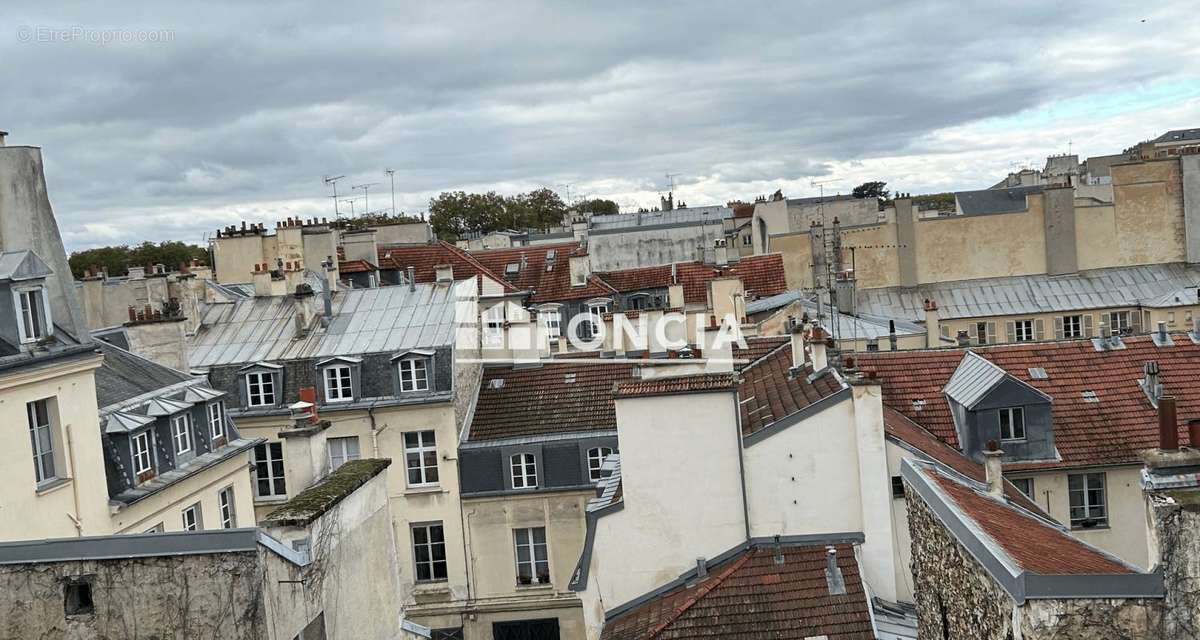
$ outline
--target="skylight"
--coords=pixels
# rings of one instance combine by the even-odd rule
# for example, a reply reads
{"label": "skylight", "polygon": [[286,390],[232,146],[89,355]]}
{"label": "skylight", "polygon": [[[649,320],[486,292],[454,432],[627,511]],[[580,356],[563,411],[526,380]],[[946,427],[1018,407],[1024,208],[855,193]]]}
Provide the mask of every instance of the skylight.
{"label": "skylight", "polygon": [[1096,393],[1092,390],[1085,390],[1081,392],[1082,397],[1085,402],[1089,402],[1098,403],[1099,399]]}
{"label": "skylight", "polygon": [[1048,375],[1045,369],[1041,367],[1032,367],[1028,368],[1028,372],[1031,379],[1043,380],[1048,379]]}

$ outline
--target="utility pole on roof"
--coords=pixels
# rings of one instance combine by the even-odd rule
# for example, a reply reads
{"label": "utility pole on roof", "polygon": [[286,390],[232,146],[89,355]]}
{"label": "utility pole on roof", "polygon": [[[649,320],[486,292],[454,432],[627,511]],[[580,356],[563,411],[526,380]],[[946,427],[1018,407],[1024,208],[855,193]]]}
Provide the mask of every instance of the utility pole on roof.
{"label": "utility pole on roof", "polygon": [[394,176],[395,170],[390,169],[385,169],[385,172],[389,177],[391,188],[391,214],[393,218],[396,216],[395,198],[394,183]]}

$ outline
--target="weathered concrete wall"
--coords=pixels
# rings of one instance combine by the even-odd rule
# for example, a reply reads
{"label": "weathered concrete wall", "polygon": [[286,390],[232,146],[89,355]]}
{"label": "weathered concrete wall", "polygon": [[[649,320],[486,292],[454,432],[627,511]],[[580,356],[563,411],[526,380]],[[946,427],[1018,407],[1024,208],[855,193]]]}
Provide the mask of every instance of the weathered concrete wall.
{"label": "weathered concrete wall", "polygon": [[399,244],[422,244],[432,241],[434,237],[430,225],[426,222],[383,225],[370,227],[377,231],[376,240],[380,245]]}
{"label": "weathered concrete wall", "polygon": [[1027,199],[1028,211],[1016,213],[928,218],[916,221],[917,279],[922,283],[1004,276],[1011,276],[1046,273],[1045,238],[1043,231],[1043,204],[1041,195],[1029,195]]}
{"label": "weathered concrete wall", "polygon": [[1162,631],[1165,638],[1200,638],[1200,495],[1195,491],[1180,491],[1148,496],[1149,517],[1154,531],[1156,557],[1161,559],[1165,586],[1167,593]]}
{"label": "weathered concrete wall", "polygon": [[1075,242],[1078,270],[1086,270],[1113,266],[1113,257],[1118,255],[1120,240],[1117,235],[1114,205],[1110,204],[1081,206],[1076,203],[1075,212]]}
{"label": "weathered concrete wall", "polygon": [[1045,242],[1045,261],[1047,273],[1054,275],[1070,274],[1078,270],[1076,246],[1077,236],[1075,226],[1076,219],[1074,203],[1074,190],[1068,186],[1063,188],[1047,188],[1043,195],[1045,210],[1043,218]]}
{"label": "weathered concrete wall", "polygon": [[1120,252],[1113,259],[1114,264],[1129,265],[1184,261],[1186,257],[1182,186],[1179,159],[1171,158],[1143,162],[1113,165],[1112,170],[1116,216],[1115,220]]}
{"label": "weathered concrete wall", "polygon": [[[917,257],[919,249],[916,236],[915,219],[916,212],[913,207],[910,198],[896,199],[894,206],[897,229],[896,233],[898,273],[899,286],[915,286],[918,282],[918,274]],[[874,285],[872,280],[859,278],[863,286],[884,286]]]}
{"label": "weathered concrete wall", "polygon": [[133,353],[167,367],[186,372],[189,368],[184,336],[186,321],[182,319],[163,319],[128,324],[125,329],[129,344],[129,350]]}
{"label": "weathered concrete wall", "polygon": [[247,234],[249,235],[217,238],[213,240],[214,278],[218,283],[244,283],[252,281],[253,265],[265,262],[271,262],[274,269],[273,259],[274,251],[268,251],[266,244],[274,245],[274,237],[266,237],[261,235]]}
{"label": "weathered concrete wall", "polygon": [[1186,245],[1185,250],[1187,262],[1192,263],[1200,262],[1200,155],[1186,155],[1179,158],[1182,182]]}
{"label": "weathered concrete wall", "polygon": [[[256,553],[250,552],[214,554],[0,566],[0,638],[53,638],[57,640],[145,640],[207,638],[235,640],[264,640],[269,637],[262,606],[263,584]],[[64,581],[70,577],[94,575],[92,594],[95,613],[67,617],[64,612]]]}
{"label": "weathered concrete wall", "polygon": [[716,240],[724,237],[724,227],[721,223],[700,225],[647,227],[643,229],[634,228],[624,229],[618,233],[590,233],[588,241],[588,253],[593,271],[606,271],[667,264],[697,259],[699,250],[712,248]]}

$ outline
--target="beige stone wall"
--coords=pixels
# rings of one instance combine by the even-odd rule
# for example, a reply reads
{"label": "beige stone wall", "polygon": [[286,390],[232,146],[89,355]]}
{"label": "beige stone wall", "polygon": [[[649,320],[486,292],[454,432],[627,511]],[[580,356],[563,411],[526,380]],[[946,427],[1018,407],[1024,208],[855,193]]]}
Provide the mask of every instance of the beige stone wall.
{"label": "beige stone wall", "polygon": [[1076,221],[1075,225],[1076,249],[1079,270],[1086,270],[1112,266],[1114,256],[1119,255],[1120,243],[1117,233],[1115,210],[1113,204],[1081,206],[1077,204],[1075,210]]}
{"label": "beige stone wall", "polygon": [[796,233],[784,235],[774,236],[770,238],[771,251],[780,253],[783,259],[786,282],[789,288],[809,288],[813,287],[811,241],[808,233]]}
{"label": "beige stone wall", "polygon": [[[269,262],[273,263],[274,251],[266,246],[268,237],[257,235],[247,235],[217,238],[213,240],[214,278],[218,283],[250,283],[254,265]],[[273,249],[274,237],[269,238]]]}
{"label": "beige stone wall", "polygon": [[1111,167],[1116,208],[1115,221],[1119,252],[1113,261],[1117,264],[1128,265],[1184,261],[1186,257],[1184,227],[1181,172],[1178,158],[1135,163],[1117,164]]}
{"label": "beige stone wall", "polygon": [[991,277],[1026,275],[1045,272],[1045,241],[1043,233],[1042,197],[1028,196],[1028,211],[1019,213],[922,219],[916,221],[918,281],[924,283]]}
{"label": "beige stone wall", "polygon": [[182,511],[198,502],[201,506],[201,528],[207,530],[222,529],[218,493],[227,488],[232,488],[234,495],[235,523],[237,527],[250,527],[256,524],[254,509],[254,495],[247,469],[250,463],[251,452],[245,452],[201,473],[172,484],[163,490],[112,514],[112,533],[142,533],[161,525],[164,532],[183,531]]}

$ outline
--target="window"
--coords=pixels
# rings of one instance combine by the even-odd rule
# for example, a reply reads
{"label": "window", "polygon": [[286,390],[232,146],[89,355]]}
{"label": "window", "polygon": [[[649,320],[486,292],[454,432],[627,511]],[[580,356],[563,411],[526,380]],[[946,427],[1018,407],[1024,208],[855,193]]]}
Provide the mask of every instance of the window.
{"label": "window", "polygon": [[627,303],[627,308],[631,310],[642,310],[648,307],[649,296],[640,294],[636,294],[628,298]]}
{"label": "window", "polygon": [[232,486],[221,490],[218,494],[218,502],[222,528],[228,529],[236,527],[236,515],[234,505],[234,492]]}
{"label": "window", "polygon": [[986,322],[976,323],[976,328],[977,344],[984,345],[989,344],[988,323]]}
{"label": "window", "polygon": [[149,472],[152,468],[152,456],[150,443],[151,437],[149,430],[134,435],[131,442],[134,473],[139,476],[144,473]]}
{"label": "window", "polygon": [[328,438],[327,443],[330,465],[330,471],[335,470],[347,461],[360,459],[359,440],[357,436],[348,437]]}
{"label": "window", "polygon": [[1105,473],[1070,474],[1068,478],[1068,484],[1070,500],[1070,518],[1072,527],[1087,528],[1107,525],[1107,517],[1105,495]]}
{"label": "window", "polygon": [[752,246],[752,235],[748,233],[742,236],[743,246]]}
{"label": "window", "polygon": [[287,492],[284,474],[284,466],[281,442],[270,442],[256,445],[254,459],[255,471],[258,497],[273,497],[286,496]]}
{"label": "window", "polygon": [[512,485],[514,489],[531,488],[535,488],[537,484],[536,464],[534,455],[530,453],[519,453],[511,457]]}
{"label": "window", "polygon": [[28,289],[17,290],[19,320],[18,325],[21,342],[35,342],[44,338],[50,333],[49,326],[48,309],[43,287],[37,287]]}
{"label": "window", "polygon": [[211,437],[214,441],[217,439],[225,436],[224,413],[224,401],[209,404],[207,408]]}
{"label": "window", "polygon": [[614,452],[610,447],[596,447],[588,450],[587,454],[589,477],[592,482],[600,481],[601,477],[601,469],[606,458]]}
{"label": "window", "polygon": [[404,437],[404,443],[408,483],[409,487],[433,485],[438,484],[438,465],[435,434],[432,430],[416,432],[405,432]]}
{"label": "window", "polygon": [[1111,325],[1110,329],[1113,335],[1131,335],[1133,331],[1131,320],[1131,313],[1127,311],[1109,313]]}
{"label": "window", "polygon": [[550,584],[550,576],[547,552],[545,528],[541,527],[514,529],[516,559],[517,579],[519,584]]}
{"label": "window", "polygon": [[1083,337],[1083,328],[1082,317],[1079,315],[1069,315],[1062,318],[1063,338],[1078,338]]}
{"label": "window", "polygon": [[1023,408],[1019,407],[1012,408],[1003,408],[998,411],[999,416],[1000,436],[1002,441],[1019,441],[1025,439],[1025,425],[1024,421]]}
{"label": "window", "polygon": [[561,318],[559,310],[543,310],[538,313],[542,326],[547,336],[552,340],[557,340],[561,334]]}
{"label": "window", "polygon": [[603,315],[609,311],[607,303],[598,303],[589,305],[587,322],[585,324],[589,336],[595,336],[601,333],[603,325]]}
{"label": "window", "polygon": [[173,417],[171,421],[172,435],[175,453],[177,454],[189,453],[192,449],[192,423],[190,414],[186,413]]}
{"label": "window", "polygon": [[1019,342],[1024,341],[1033,341],[1034,339],[1033,320],[1028,319],[1024,320],[1018,320],[1014,322],[1015,335],[1014,339]]}
{"label": "window", "polygon": [[1030,499],[1034,498],[1034,478],[1011,478],[1010,480],[1015,487],[1023,494]]}
{"label": "window", "polygon": [[201,515],[201,505],[197,503],[187,508],[182,511],[183,529],[186,531],[195,531],[200,530],[202,526]]}
{"label": "window", "polygon": [[503,344],[504,324],[505,308],[503,303],[499,303],[489,308],[484,312],[484,325],[483,344],[490,346],[498,346]]}
{"label": "window", "polygon": [[904,494],[905,496],[903,481],[901,476],[897,475],[898,476],[891,476],[891,486],[892,498],[897,499],[904,498]]}
{"label": "window", "polygon": [[447,566],[443,527],[440,523],[413,525],[412,534],[416,578],[418,582],[442,581],[447,579]]}
{"label": "window", "polygon": [[274,375],[268,372],[253,372],[246,375],[249,407],[272,406],[276,405]]}
{"label": "window", "polygon": [[54,445],[51,424],[48,398],[27,403],[27,412],[35,471],[35,478],[37,483],[43,483],[56,477],[56,472],[54,458]]}
{"label": "window", "polygon": [[400,361],[401,392],[420,391],[428,390],[427,361],[423,358],[405,358]]}
{"label": "window", "polygon": [[153,527],[142,532],[147,534],[154,533],[163,533],[165,530],[165,526],[163,522],[160,522]]}
{"label": "window", "polygon": [[333,365],[324,369],[325,401],[328,403],[353,401],[353,396],[351,380],[351,367],[347,365]]}

